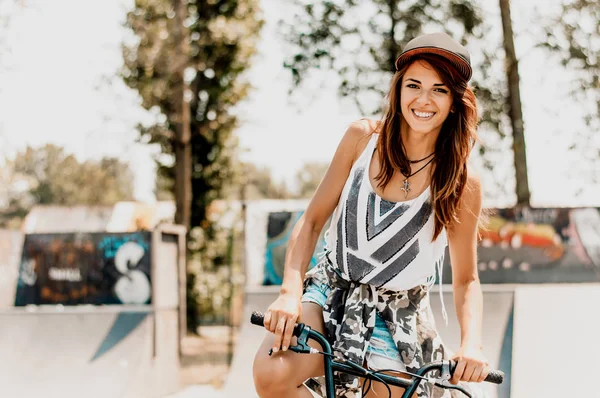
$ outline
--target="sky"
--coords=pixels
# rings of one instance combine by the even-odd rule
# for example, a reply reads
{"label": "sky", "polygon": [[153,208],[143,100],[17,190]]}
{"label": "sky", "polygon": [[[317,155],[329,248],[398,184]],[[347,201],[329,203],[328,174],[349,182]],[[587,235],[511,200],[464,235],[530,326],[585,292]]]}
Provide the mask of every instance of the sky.
{"label": "sky", "polygon": [[[0,109],[9,110],[0,114],[0,155],[10,156],[27,145],[40,146],[48,142],[61,145],[81,159],[116,156],[128,161],[135,175],[135,195],[138,200],[153,201],[154,171],[152,156],[158,149],[134,142],[138,136],[135,126],[138,122],[149,122],[154,117],[141,108],[137,94],[114,77],[122,63],[120,45],[127,33],[121,25],[133,0],[20,0],[22,7],[15,10],[5,40],[11,51],[0,63]],[[250,97],[235,109],[242,123],[237,133],[244,151],[243,159],[271,168],[276,179],[292,183],[296,171],[307,161],[328,162],[347,126],[362,115],[352,105],[337,98],[335,84],[331,83],[319,88],[315,84],[300,89],[293,102],[287,95],[291,76],[281,65],[287,48],[277,31],[277,21],[290,15],[285,0],[262,0],[265,23],[256,57],[247,75],[254,87]],[[564,151],[572,139],[572,131],[583,128],[580,106],[566,96],[571,76],[554,68],[543,52],[533,50],[525,32],[535,32],[536,10],[547,15],[557,11],[558,0],[531,0],[524,2],[513,2],[513,18],[516,32],[520,38],[516,43],[517,54],[520,59],[521,92],[524,111],[532,204],[536,206],[599,205],[600,197],[587,190],[587,195],[575,198],[573,192],[585,182],[572,177],[566,165],[570,162]],[[499,13],[494,2],[486,2],[488,19],[498,22],[489,40],[499,40]],[[486,198],[488,206],[510,204],[511,198]],[[0,14],[5,7],[14,0],[0,0]]]}

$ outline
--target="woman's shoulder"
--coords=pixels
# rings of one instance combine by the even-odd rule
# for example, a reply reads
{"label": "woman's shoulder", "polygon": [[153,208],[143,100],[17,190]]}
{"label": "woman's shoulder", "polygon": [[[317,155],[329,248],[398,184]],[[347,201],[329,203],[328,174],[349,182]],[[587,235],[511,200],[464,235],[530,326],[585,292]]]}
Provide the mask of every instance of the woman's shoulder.
{"label": "woman's shoulder", "polygon": [[360,127],[363,131],[365,135],[370,136],[373,134],[378,134],[381,127],[381,121],[367,118],[364,117],[357,120],[353,123]]}
{"label": "woman's shoulder", "polygon": [[356,160],[364,150],[369,142],[372,136],[377,133],[378,126],[378,122],[367,118],[362,118],[350,123],[342,140],[349,147],[353,147],[354,156],[354,160]]}
{"label": "woman's shoulder", "polygon": [[374,133],[376,133],[379,126],[379,122],[374,120],[365,118],[361,118],[350,123],[347,129],[347,133],[349,133],[357,140],[362,138],[369,137]]}
{"label": "woman's shoulder", "polygon": [[378,123],[377,121],[365,118],[356,120],[349,124],[344,135],[343,140],[355,147],[356,153],[360,154],[364,150],[372,136],[377,133]]}

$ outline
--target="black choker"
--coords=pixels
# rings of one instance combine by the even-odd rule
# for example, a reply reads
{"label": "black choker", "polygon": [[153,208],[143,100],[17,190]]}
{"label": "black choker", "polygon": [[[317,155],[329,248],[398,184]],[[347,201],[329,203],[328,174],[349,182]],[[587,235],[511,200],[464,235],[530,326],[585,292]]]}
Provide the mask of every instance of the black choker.
{"label": "black choker", "polygon": [[421,162],[427,159],[433,155],[434,155],[435,152],[432,153],[424,158],[419,160],[409,160],[410,163],[413,164]]}

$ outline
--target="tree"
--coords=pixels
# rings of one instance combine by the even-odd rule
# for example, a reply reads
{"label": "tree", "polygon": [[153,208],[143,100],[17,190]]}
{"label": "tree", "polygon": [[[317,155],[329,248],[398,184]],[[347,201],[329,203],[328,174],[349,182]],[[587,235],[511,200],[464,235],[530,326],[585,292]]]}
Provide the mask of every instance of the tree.
{"label": "tree", "polygon": [[513,147],[514,165],[516,180],[517,205],[529,205],[530,201],[530,195],[527,171],[526,153],[524,133],[524,125],[520,93],[520,81],[518,67],[518,62],[515,50],[514,41],[514,36],[511,17],[510,0],[499,0],[499,4],[501,15],[503,34],[503,45],[505,53],[505,69],[507,77],[508,87],[508,109],[510,118],[513,141]]}
{"label": "tree", "polygon": [[[249,66],[262,24],[259,14],[258,0],[230,1],[215,1],[193,0],[172,2],[165,0],[138,0],[127,16],[127,25],[135,35],[136,41],[123,45],[124,69],[122,75],[125,82],[140,93],[143,107],[155,110],[163,116],[153,126],[139,126],[140,134],[151,143],[160,143],[162,155],[157,159],[159,177],[174,181],[173,188],[178,209],[178,221],[191,228],[199,226],[205,221],[205,211],[210,202],[219,196],[225,182],[234,178],[232,165],[237,145],[233,132],[239,123],[231,109],[247,95],[250,85],[241,75]],[[191,187],[190,214],[187,220],[187,189],[188,183]]]}
{"label": "tree", "polygon": [[[497,197],[515,190],[507,187],[507,177],[498,173],[505,167],[492,167],[508,158],[504,152],[508,149],[505,143],[511,135],[507,82],[493,71],[500,43],[489,43],[486,34],[490,29],[483,21],[482,12],[473,2],[464,0],[452,0],[445,2],[394,0],[373,0],[369,2],[361,2],[354,0],[315,1],[307,4],[296,2],[298,11],[291,22],[281,22],[283,36],[290,45],[291,55],[283,64],[291,72],[294,87],[302,85],[318,69],[335,72],[339,76],[338,93],[341,98],[351,100],[364,115],[374,115],[381,112],[381,100],[388,91],[390,73],[395,70],[394,63],[404,45],[413,38],[426,31],[444,31],[462,42],[480,50],[481,63],[474,65],[474,76],[471,83],[482,106],[481,130],[484,140],[493,144],[478,147],[481,162],[494,176],[495,187],[486,186],[486,196]],[[518,171],[523,169],[524,157],[515,153],[515,162],[519,163]],[[528,185],[518,173],[516,186],[524,187]],[[478,45],[485,40],[486,46]]]}
{"label": "tree", "polygon": [[34,204],[110,206],[120,201],[133,200],[133,175],[128,165],[116,158],[106,157],[96,161],[90,160],[80,163],[74,155],[65,153],[64,149],[55,145],[49,144],[39,148],[28,147],[6,163],[2,169],[2,180],[4,188],[4,208],[2,212],[2,223],[6,225],[10,220],[23,218]]}

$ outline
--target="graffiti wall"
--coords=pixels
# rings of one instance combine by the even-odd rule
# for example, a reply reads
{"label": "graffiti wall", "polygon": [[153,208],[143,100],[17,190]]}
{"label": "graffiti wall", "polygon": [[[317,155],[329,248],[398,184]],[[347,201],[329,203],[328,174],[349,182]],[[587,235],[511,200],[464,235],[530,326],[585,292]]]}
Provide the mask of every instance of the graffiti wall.
{"label": "graffiti wall", "polygon": [[[478,248],[478,266],[480,279],[484,283],[561,283],[600,282],[600,208],[521,208],[489,210],[487,221],[479,231],[481,239]],[[282,279],[286,247],[291,231],[302,212],[269,213],[265,267],[265,284],[280,284]],[[442,282],[450,284],[452,280],[450,257],[447,252]],[[324,249],[323,233],[312,258],[310,267],[316,264],[319,255]]]}
{"label": "graffiti wall", "polygon": [[150,252],[150,242],[151,236],[149,232],[137,232],[135,233],[72,233],[50,234],[29,234],[25,236],[20,265],[15,303],[16,306],[50,304],[74,305],[79,304],[149,304],[151,299]]}
{"label": "graffiti wall", "polygon": [[[267,233],[267,241],[265,255],[264,280],[263,285],[276,285],[281,284],[283,276],[283,272],[285,261],[285,255],[287,248],[287,244],[293,228],[303,213],[303,211],[299,211],[293,212],[285,211],[283,212],[273,212],[268,214]],[[330,224],[328,222],[323,229],[312,257],[309,267],[309,269],[316,265],[319,258],[320,254],[324,252],[325,245],[324,234]]]}
{"label": "graffiti wall", "polygon": [[[478,249],[478,265],[480,278],[483,283],[571,283],[600,281],[600,208],[522,208],[520,209],[500,209],[492,212],[485,228],[480,229],[481,240]],[[451,283],[450,259],[447,254],[443,279],[445,283]]]}

